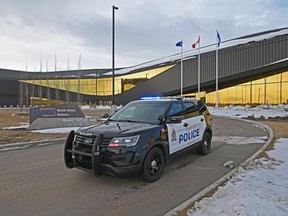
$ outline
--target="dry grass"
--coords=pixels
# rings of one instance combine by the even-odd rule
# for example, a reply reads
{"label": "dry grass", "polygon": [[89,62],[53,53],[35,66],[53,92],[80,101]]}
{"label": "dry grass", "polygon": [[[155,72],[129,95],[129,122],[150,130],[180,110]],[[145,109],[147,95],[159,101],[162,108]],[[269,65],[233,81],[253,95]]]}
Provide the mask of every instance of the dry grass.
{"label": "dry grass", "polygon": [[266,124],[272,128],[274,133],[274,137],[277,138],[288,138],[288,120],[282,120],[278,119],[280,120],[269,120],[262,122],[265,124]]}
{"label": "dry grass", "polygon": [[26,114],[21,114],[20,111],[11,111],[7,110],[9,111],[1,111],[0,114],[0,144],[6,144],[22,142],[33,141],[45,139],[49,139],[64,138],[68,135],[64,134],[46,134],[34,133],[25,129],[5,129],[3,128],[13,127],[17,127],[21,125],[29,122],[29,116]]}
{"label": "dry grass", "polygon": [[[21,113],[21,111],[16,109],[12,110],[8,109],[3,109],[1,110],[0,111],[0,145],[2,144],[6,144],[24,142],[40,140],[54,139],[61,138],[66,138],[68,134],[54,134],[56,133],[51,134],[47,134],[35,133],[25,129],[3,129],[5,128],[12,127],[16,127],[29,123],[29,117],[25,112]],[[86,110],[88,111],[83,111],[85,115],[92,116],[96,116],[101,117],[106,111],[100,111]]]}

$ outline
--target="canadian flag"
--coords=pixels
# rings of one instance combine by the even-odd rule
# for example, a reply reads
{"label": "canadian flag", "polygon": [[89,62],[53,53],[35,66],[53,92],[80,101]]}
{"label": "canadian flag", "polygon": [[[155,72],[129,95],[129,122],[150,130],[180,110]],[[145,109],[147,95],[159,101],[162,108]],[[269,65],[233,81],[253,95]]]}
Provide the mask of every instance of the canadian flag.
{"label": "canadian flag", "polygon": [[193,50],[199,42],[200,44],[200,36],[198,36],[198,40],[193,44],[192,45]]}

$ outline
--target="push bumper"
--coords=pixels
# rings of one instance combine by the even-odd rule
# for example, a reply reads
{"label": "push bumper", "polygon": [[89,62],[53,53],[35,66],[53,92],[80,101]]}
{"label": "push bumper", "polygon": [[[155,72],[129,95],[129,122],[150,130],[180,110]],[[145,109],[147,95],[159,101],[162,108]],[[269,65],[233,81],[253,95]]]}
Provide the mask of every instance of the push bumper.
{"label": "push bumper", "polygon": [[[70,169],[75,168],[81,169],[86,171],[94,173],[95,176],[99,176],[104,173],[119,177],[134,176],[140,173],[141,168],[141,164],[134,165],[120,166],[114,166],[108,163],[103,163],[103,155],[100,154],[100,148],[103,136],[102,134],[98,135],[93,145],[92,152],[90,153],[80,151],[73,149],[73,142],[76,134],[75,131],[71,131],[68,136],[65,144],[64,151],[64,159],[66,167]],[[84,157],[89,159],[89,164],[84,166],[80,163],[75,160],[75,157]]]}

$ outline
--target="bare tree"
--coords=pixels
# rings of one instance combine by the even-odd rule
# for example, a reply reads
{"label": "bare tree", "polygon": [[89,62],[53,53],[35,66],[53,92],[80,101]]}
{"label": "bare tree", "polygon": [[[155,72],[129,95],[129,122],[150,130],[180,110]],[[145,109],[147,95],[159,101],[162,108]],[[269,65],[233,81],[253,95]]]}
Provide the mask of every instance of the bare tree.
{"label": "bare tree", "polygon": [[79,56],[78,69],[79,69],[78,72],[78,82],[77,87],[78,85],[77,90],[77,103],[80,104],[81,98],[80,92],[81,90],[80,78],[81,64],[81,52]]}
{"label": "bare tree", "polygon": [[[68,104],[69,101],[69,95],[70,85],[69,81],[70,81],[68,71],[64,80],[65,96],[65,98]],[[67,71],[71,70],[70,69],[70,66],[69,57],[68,55],[67,67]]]}
{"label": "bare tree", "polygon": [[21,80],[18,81],[19,85],[19,91],[18,95],[19,99],[19,103],[21,112],[22,115],[23,109],[23,103],[24,99],[23,90],[23,81],[22,83],[23,77],[23,72],[21,75]]}
{"label": "bare tree", "polygon": [[55,67],[54,69],[56,73],[57,69],[57,53],[55,49],[55,66],[54,64]]}
{"label": "bare tree", "polygon": [[42,72],[42,53],[40,51],[40,66],[39,71]]}
{"label": "bare tree", "polygon": [[[47,90],[47,95],[48,105],[50,105],[50,89],[48,75],[46,76]],[[48,73],[49,69],[48,68],[48,64],[49,56],[47,57],[46,66],[46,73]]]}
{"label": "bare tree", "polygon": [[42,55],[40,52],[40,64],[38,78],[38,87],[37,85],[38,89],[38,96],[40,100],[40,105],[42,105],[42,86],[41,82],[42,74]]}
{"label": "bare tree", "polygon": [[[35,91],[36,89],[37,81],[37,77],[33,77],[32,80],[31,84],[29,89],[30,97],[35,97],[36,95]],[[35,63],[34,65],[33,63],[34,72],[36,73]],[[30,100],[30,105],[33,106],[33,102],[31,101]]]}
{"label": "bare tree", "polygon": [[[30,96],[29,92],[30,94],[29,89],[29,85],[26,81],[25,90],[26,96],[26,100],[27,114],[28,114],[29,107],[28,109],[29,106],[29,102]],[[25,68],[26,73],[24,79],[27,80],[27,77],[26,77],[28,69],[27,60],[26,58],[26,70]]]}
{"label": "bare tree", "polygon": [[[21,80],[18,81],[19,85],[19,91],[18,95],[19,99],[19,103],[21,112],[21,114],[23,113],[23,109],[25,97],[29,98],[28,97],[28,93],[25,90],[25,83],[26,85],[28,84],[24,82],[25,78],[25,73],[22,73],[21,76]],[[26,57],[25,67],[26,73],[27,71],[27,59]],[[26,92],[26,96],[25,94]]]}
{"label": "bare tree", "polygon": [[70,68],[70,61],[69,56],[68,54],[67,65],[67,69],[69,72]]}
{"label": "bare tree", "polygon": [[[58,80],[55,80],[54,83],[55,87],[55,91],[56,95],[57,104],[59,104],[59,84]],[[57,54],[55,49],[55,73],[57,70]]]}

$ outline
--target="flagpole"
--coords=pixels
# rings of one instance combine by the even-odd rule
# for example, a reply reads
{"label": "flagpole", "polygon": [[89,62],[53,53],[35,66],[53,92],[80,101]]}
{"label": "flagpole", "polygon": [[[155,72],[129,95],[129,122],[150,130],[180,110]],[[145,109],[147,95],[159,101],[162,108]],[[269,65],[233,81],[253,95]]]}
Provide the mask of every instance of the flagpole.
{"label": "flagpole", "polygon": [[180,81],[180,93],[182,98],[183,94],[183,42],[182,40],[176,43],[177,48],[178,47],[181,46],[181,66]]}
{"label": "flagpole", "polygon": [[199,43],[198,44],[198,100],[200,100],[200,81],[201,83],[200,78],[200,39],[199,41],[200,36],[199,34],[198,39]]}
{"label": "flagpole", "polygon": [[181,78],[180,76],[181,82],[181,98],[183,95],[183,43],[182,41],[181,52]]}
{"label": "flagpole", "polygon": [[218,32],[216,29],[216,103],[215,107],[218,108],[219,102],[218,87]]}

